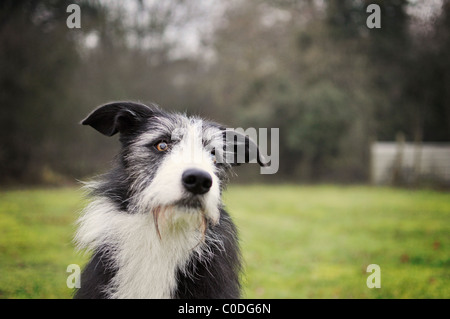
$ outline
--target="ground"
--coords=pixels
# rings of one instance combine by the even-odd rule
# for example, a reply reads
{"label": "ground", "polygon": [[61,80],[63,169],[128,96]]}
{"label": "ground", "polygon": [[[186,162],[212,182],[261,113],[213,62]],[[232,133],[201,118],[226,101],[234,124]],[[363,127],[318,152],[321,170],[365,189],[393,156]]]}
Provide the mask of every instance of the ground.
{"label": "ground", "polygon": [[[412,190],[363,186],[332,186],[257,185],[230,187],[224,194],[225,204],[239,228],[246,272],[243,277],[244,298],[450,298],[450,193],[427,190]],[[85,264],[87,256],[76,252],[71,241],[75,230],[74,222],[78,213],[86,203],[81,191],[74,188],[4,191],[0,192],[0,298],[70,298],[73,291],[66,286],[68,264]],[[367,288],[366,281],[369,275],[366,267],[376,263],[380,268],[381,288]]]}

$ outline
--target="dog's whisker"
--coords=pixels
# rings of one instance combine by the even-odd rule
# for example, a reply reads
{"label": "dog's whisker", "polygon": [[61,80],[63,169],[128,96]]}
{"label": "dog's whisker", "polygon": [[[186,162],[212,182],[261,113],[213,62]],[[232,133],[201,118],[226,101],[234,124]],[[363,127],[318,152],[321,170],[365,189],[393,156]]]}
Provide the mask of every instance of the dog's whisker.
{"label": "dog's whisker", "polygon": [[153,209],[152,210],[151,212],[153,216],[153,219],[158,236],[160,240],[162,239],[161,234],[159,228],[159,219],[161,211],[161,207],[159,206],[158,206]]}
{"label": "dog's whisker", "polygon": [[197,243],[191,250],[195,250],[198,247],[203,243],[205,243],[206,238],[207,224],[207,220],[204,211],[201,214],[200,221],[199,230],[201,234],[201,238],[200,239]]}

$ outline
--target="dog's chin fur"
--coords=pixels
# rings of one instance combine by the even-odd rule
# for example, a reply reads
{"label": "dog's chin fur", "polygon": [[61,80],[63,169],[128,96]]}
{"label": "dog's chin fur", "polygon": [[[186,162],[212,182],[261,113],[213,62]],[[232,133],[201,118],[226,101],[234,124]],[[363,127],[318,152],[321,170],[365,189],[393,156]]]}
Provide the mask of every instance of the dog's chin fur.
{"label": "dog's chin fur", "polygon": [[171,233],[176,232],[182,232],[191,231],[197,229],[201,231],[203,240],[206,232],[207,216],[199,200],[195,202],[187,206],[183,203],[178,203],[173,205],[161,206],[156,207],[151,210],[156,230],[161,240],[162,238],[162,234],[165,236],[171,236]]}

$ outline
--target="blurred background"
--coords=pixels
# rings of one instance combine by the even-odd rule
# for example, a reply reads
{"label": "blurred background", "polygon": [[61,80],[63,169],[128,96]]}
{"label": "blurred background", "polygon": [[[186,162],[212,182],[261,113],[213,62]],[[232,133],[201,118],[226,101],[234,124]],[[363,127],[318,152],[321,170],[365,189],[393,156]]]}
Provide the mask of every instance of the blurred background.
{"label": "blurred background", "polygon": [[[60,255],[61,249],[73,250],[69,244],[63,247],[55,246],[55,241],[70,242],[74,212],[82,207],[77,182],[107,170],[118,148],[117,137],[107,138],[78,124],[95,106],[116,100],[130,100],[157,104],[166,109],[202,115],[231,127],[279,128],[280,167],[275,175],[261,175],[255,166],[242,166],[232,183],[270,184],[265,186],[240,186],[230,190],[230,204],[243,224],[244,250],[250,264],[247,291],[249,297],[351,297],[355,287],[336,284],[333,279],[365,275],[364,267],[393,244],[408,243],[385,257],[395,266],[424,266],[428,271],[419,291],[401,285],[375,297],[450,297],[449,287],[450,143],[450,0],[336,0],[199,0],[59,1],[3,0],[0,4],[0,174],[1,252],[0,297],[59,297],[67,295],[64,271],[71,253]],[[374,2],[381,8],[381,28],[368,29],[366,7]],[[74,2],[81,7],[81,28],[68,28],[66,8]],[[259,209],[268,209],[266,218],[258,219],[256,230],[246,226],[254,222],[251,213],[255,198],[267,199]],[[283,247],[261,248],[261,234],[281,235],[271,245],[283,243]],[[273,233],[273,211],[284,216],[285,225]],[[45,288],[59,270],[63,289]],[[342,236],[354,227],[361,227],[361,236],[347,241]],[[30,265],[40,265],[41,283],[24,279],[36,276]],[[295,293],[285,287],[297,284],[308,289]],[[300,229],[302,243],[308,247],[302,254],[297,246]],[[304,261],[301,265],[284,263],[293,256]],[[408,187],[404,188],[370,188],[371,184]],[[52,192],[40,186],[69,186]],[[297,283],[288,273],[302,270]],[[398,281],[408,272],[390,273]],[[271,282],[267,272],[285,280]],[[326,214],[341,209],[344,217]],[[53,247],[53,253],[36,255],[36,251],[46,251]],[[377,215],[373,223],[364,223],[365,218]],[[330,229],[325,221],[335,221],[338,226]],[[373,243],[364,249],[351,244]],[[308,200],[297,203],[302,194],[308,194]],[[416,257],[412,248],[424,248]],[[366,288],[358,297],[370,297]],[[387,226],[382,233],[374,225]],[[251,266],[263,263],[263,271]],[[317,238],[305,236],[314,230]],[[330,289],[320,290],[325,281]],[[361,215],[366,209],[374,214]],[[409,219],[411,224],[399,223]],[[350,184],[355,188],[341,188]]]}
{"label": "blurred background", "polygon": [[[450,185],[450,5],[449,1],[402,0],[384,1],[296,1],[292,0],[208,1],[132,1],[76,1],[81,10],[81,28],[68,29],[66,22],[70,14],[65,10],[73,1],[3,1],[0,5],[0,184],[59,184],[88,176],[102,169],[115,152],[118,143],[78,124],[93,108],[108,101],[129,99],[146,103],[155,102],[164,108],[202,115],[233,127],[280,128],[280,170],[274,177],[261,176],[253,169],[250,180],[308,182],[372,182],[419,183],[424,181]],[[377,2],[381,9],[381,29],[369,29],[366,25],[367,5]],[[379,144],[375,142],[391,142],[395,144]]]}

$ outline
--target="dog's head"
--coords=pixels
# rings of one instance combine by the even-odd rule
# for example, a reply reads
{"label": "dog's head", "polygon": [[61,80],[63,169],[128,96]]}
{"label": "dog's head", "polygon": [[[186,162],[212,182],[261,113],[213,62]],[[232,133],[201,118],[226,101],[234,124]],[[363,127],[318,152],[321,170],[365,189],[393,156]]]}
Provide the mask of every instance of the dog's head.
{"label": "dog's head", "polygon": [[[261,156],[255,143],[246,136],[234,133],[230,135],[226,128],[216,123],[176,113],[168,113],[153,105],[149,106],[130,102],[115,102],[98,107],[80,123],[89,125],[107,137],[120,133],[122,148],[120,155],[119,177],[122,181],[121,185],[126,185],[126,196],[128,211],[134,213],[152,211],[157,217],[160,210],[170,209],[182,212],[196,212],[213,223],[217,223],[220,217],[221,193],[225,185],[227,173],[230,168],[243,162],[257,161],[262,165]],[[240,149],[244,154],[237,154]]]}

